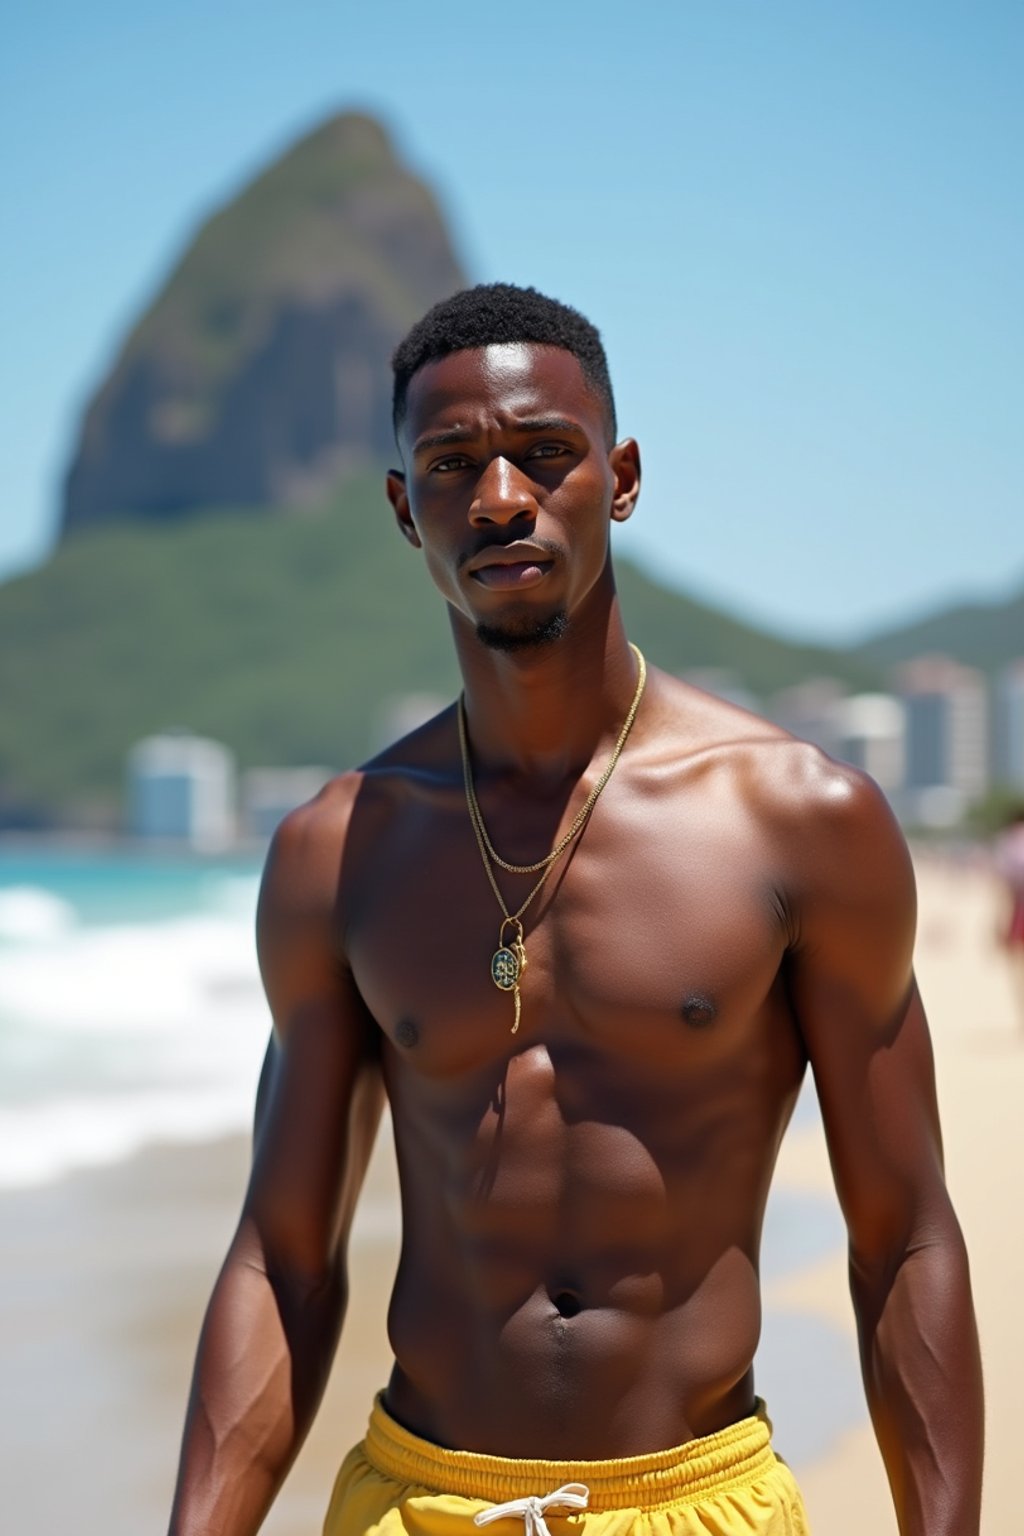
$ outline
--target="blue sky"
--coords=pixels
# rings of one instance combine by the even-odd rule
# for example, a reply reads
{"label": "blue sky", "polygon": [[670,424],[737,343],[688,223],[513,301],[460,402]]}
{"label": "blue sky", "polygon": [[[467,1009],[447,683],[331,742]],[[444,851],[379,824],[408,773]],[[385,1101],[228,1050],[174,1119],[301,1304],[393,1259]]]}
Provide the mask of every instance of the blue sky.
{"label": "blue sky", "polygon": [[720,0],[686,3],[473,5],[248,3],[147,8],[111,1],[42,0],[7,17],[0,69],[1,194],[8,217],[0,257],[3,334],[0,577],[40,559],[52,543],[61,483],[82,408],[127,327],[201,220],[284,145],[329,112],[353,105],[382,115],[406,159],[436,186],[470,276],[533,283],[581,307],[603,329],[624,429],[641,440],[647,476],[639,510],[618,544],[667,580],[786,632],[843,640],[966,593],[997,597],[1024,579],[1024,92],[1024,8],[1018,3]]}

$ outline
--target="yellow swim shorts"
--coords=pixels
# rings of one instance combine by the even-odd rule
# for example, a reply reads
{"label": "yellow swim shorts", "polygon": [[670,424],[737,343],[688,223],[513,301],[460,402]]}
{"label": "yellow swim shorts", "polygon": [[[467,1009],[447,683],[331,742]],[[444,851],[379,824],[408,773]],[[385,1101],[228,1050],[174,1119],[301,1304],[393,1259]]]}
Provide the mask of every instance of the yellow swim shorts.
{"label": "yellow swim shorts", "polygon": [[761,1402],[756,1414],[716,1433],[661,1452],[602,1461],[518,1460],[441,1448],[407,1431],[390,1417],[377,1398],[365,1440],[349,1453],[339,1471],[324,1527],[324,1536],[479,1536],[571,1536],[705,1536],[808,1536],[808,1523],[800,1494],[791,1472],[770,1447],[770,1425]]}

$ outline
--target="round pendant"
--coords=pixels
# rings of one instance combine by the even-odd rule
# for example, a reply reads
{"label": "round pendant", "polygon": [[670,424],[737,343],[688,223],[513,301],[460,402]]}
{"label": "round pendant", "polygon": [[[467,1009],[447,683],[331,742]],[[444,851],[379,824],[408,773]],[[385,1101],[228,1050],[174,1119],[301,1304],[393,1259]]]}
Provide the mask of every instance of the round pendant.
{"label": "round pendant", "polygon": [[494,983],[501,991],[509,991],[515,988],[519,978],[521,968],[519,958],[513,949],[502,946],[493,955],[491,963],[491,975]]}

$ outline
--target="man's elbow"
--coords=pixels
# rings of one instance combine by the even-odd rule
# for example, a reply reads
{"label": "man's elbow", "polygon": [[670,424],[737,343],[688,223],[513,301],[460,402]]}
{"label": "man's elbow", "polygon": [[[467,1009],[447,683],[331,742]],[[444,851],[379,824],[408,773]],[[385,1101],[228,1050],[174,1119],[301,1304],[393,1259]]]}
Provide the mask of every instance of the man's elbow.
{"label": "man's elbow", "polygon": [[933,1299],[944,1294],[956,1299],[970,1294],[969,1260],[964,1235],[945,1187],[910,1221],[875,1225],[866,1232],[851,1232],[849,1246],[849,1277],[854,1304],[861,1321],[877,1321],[897,1284],[918,1276]]}

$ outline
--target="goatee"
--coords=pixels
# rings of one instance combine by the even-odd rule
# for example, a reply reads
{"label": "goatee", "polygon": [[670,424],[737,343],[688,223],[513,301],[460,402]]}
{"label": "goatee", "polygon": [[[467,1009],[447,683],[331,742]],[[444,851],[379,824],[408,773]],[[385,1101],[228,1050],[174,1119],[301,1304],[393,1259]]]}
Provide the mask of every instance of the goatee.
{"label": "goatee", "polygon": [[565,610],[559,610],[544,618],[531,617],[509,622],[502,626],[479,623],[476,630],[477,636],[488,647],[497,651],[512,652],[545,646],[556,642],[564,636],[568,628],[568,617]]}

